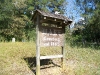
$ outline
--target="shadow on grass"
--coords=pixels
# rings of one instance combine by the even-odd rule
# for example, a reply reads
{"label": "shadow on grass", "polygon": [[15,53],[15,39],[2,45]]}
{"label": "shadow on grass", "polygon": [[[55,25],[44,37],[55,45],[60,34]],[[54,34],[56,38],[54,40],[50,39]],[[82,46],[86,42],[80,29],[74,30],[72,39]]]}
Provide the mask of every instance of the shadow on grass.
{"label": "shadow on grass", "polygon": [[[48,68],[55,67],[55,66],[60,67],[60,66],[56,64],[50,59],[42,59],[44,60],[40,60],[40,69],[44,69]],[[23,58],[26,62],[28,66],[35,75],[36,75],[36,57],[26,57],[28,58]]]}

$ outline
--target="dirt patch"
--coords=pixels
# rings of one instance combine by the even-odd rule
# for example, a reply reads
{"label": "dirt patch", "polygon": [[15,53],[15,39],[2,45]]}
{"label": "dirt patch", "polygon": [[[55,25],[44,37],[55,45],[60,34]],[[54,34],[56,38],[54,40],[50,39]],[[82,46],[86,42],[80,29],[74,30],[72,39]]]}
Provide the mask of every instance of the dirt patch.
{"label": "dirt patch", "polygon": [[[43,75],[75,75],[74,70],[76,66],[77,62],[77,61],[70,60],[66,60],[65,64],[65,68],[64,66],[65,69],[62,69],[61,64],[61,59],[44,59],[46,60],[41,60],[40,63],[41,63],[40,66],[41,64],[40,69],[40,74]],[[36,73],[36,57],[32,57],[34,58],[24,58],[24,59],[27,63],[29,66],[29,67],[34,74],[35,75]]]}

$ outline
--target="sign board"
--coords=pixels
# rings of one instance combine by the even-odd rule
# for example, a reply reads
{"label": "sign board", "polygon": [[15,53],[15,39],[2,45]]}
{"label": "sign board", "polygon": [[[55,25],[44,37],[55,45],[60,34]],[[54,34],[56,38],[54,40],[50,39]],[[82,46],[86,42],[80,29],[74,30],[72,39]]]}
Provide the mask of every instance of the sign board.
{"label": "sign board", "polygon": [[42,27],[40,31],[41,31],[40,36],[40,46],[64,46],[64,29],[60,28],[46,27]]}

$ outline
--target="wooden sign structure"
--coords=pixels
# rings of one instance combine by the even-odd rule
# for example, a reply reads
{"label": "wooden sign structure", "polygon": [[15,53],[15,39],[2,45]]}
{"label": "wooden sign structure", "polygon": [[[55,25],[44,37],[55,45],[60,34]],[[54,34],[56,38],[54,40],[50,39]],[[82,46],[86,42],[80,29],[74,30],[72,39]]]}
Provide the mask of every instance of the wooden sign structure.
{"label": "wooden sign structure", "polygon": [[[40,10],[36,10],[33,16],[32,15],[32,20],[36,25],[36,32],[37,36],[36,45],[36,75],[40,75],[40,60],[43,59],[59,58],[63,59],[62,60],[62,67],[64,67],[64,62],[65,56],[64,52],[65,53],[64,47],[65,43],[65,26],[70,25],[72,22],[73,21],[64,16],[60,14],[54,14],[49,12],[45,12]],[[62,48],[62,54],[60,55],[56,55],[44,56],[40,56],[40,47],[47,47],[49,46],[61,46]]]}

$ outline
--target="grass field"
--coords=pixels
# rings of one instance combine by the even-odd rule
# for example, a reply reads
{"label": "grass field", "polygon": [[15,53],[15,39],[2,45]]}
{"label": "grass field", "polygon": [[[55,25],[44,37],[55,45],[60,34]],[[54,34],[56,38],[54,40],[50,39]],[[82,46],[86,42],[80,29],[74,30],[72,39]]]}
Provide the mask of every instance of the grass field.
{"label": "grass field", "polygon": [[[8,42],[10,43],[0,43],[0,75],[34,75],[34,70],[32,69],[35,69],[35,52],[36,54],[35,48],[36,50],[35,45],[35,43],[29,42],[18,42],[14,43]],[[62,72],[64,73],[61,75],[100,75],[100,50],[98,50],[90,48],[81,48],[73,47],[73,48],[68,45],[66,45],[66,61],[65,65],[66,65],[64,70]],[[51,48],[45,49],[47,48],[43,48],[41,52],[41,55],[46,55],[50,54],[54,53],[53,54],[57,53],[57,50],[59,54],[60,52],[60,48],[56,48],[58,49],[53,51],[49,50]],[[59,75],[57,74],[56,73],[57,69],[55,68],[53,68],[53,71],[55,71],[54,75]],[[46,75],[52,75],[50,74],[46,73],[48,74]],[[46,62],[43,63],[46,63],[47,62],[48,64],[47,60]],[[44,72],[45,74],[45,69]],[[51,70],[52,72],[52,69]]]}

